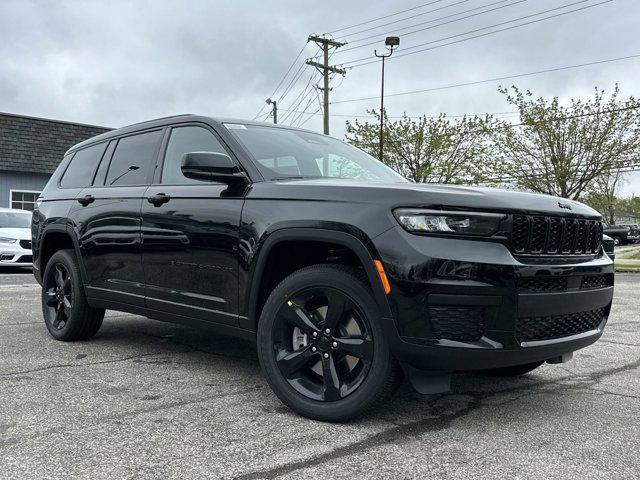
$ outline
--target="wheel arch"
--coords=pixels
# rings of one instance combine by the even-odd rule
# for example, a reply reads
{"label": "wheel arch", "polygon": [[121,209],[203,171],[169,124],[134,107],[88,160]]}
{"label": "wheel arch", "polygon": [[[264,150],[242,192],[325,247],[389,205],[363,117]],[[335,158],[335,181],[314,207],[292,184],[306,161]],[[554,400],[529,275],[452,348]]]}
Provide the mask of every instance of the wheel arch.
{"label": "wheel arch", "polygon": [[84,286],[86,278],[86,274],[83,262],[81,260],[78,241],[73,231],[65,225],[50,225],[43,231],[38,243],[38,263],[40,274],[43,275],[48,261],[55,252],[64,249],[70,249],[74,250]]}
{"label": "wheel arch", "polygon": [[282,228],[269,233],[258,249],[256,258],[250,270],[248,284],[249,288],[247,318],[240,318],[241,327],[251,330],[256,331],[261,309],[260,298],[262,283],[265,279],[265,269],[273,252],[277,246],[287,242],[309,242],[339,245],[348,249],[356,256],[362,266],[382,317],[391,318],[391,312],[384,288],[378,275],[374,261],[380,258],[372,244],[346,232],[324,229],[295,227],[297,228]]}

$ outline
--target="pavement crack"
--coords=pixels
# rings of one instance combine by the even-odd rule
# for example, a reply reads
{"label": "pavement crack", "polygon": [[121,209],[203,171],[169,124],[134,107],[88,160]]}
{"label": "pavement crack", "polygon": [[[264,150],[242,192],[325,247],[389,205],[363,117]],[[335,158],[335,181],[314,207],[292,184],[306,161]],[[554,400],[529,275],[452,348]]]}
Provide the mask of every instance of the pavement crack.
{"label": "pavement crack", "polygon": [[148,353],[145,353],[127,356],[115,359],[92,362],[58,364],[12,372],[0,373],[0,378],[39,372],[53,369],[66,368],[73,368],[104,364],[121,362],[143,357],[165,354],[168,352],[152,352]]}
{"label": "pavement crack", "polygon": [[[168,402],[124,412],[89,417],[84,420],[79,418],[76,431],[81,431],[92,426],[110,422],[123,420],[145,414],[159,412],[200,403],[204,403],[210,400],[247,394],[262,389],[262,385],[254,385],[252,386],[223,393],[206,395]],[[13,443],[18,443],[28,439],[34,439],[60,432],[69,432],[71,428],[67,425],[50,427],[43,430],[9,439]]]}
{"label": "pavement crack", "polygon": [[481,407],[481,396],[471,396],[471,401],[463,408],[455,412],[429,417],[413,422],[389,428],[359,441],[335,448],[325,453],[309,458],[283,464],[271,469],[255,471],[236,476],[233,480],[247,480],[272,479],[290,474],[295,471],[320,465],[327,462],[360,453],[383,445],[405,441],[409,437],[417,437],[428,432],[446,430],[454,421],[466,416],[475,410]]}
{"label": "pavement crack", "polygon": [[[621,366],[584,374],[576,374],[548,381],[538,382],[533,384],[519,385],[512,388],[483,393],[473,392],[452,392],[456,396],[464,395],[472,398],[465,408],[452,413],[435,416],[431,416],[417,421],[393,427],[359,441],[335,448],[325,453],[309,458],[283,464],[274,468],[265,470],[257,470],[233,477],[234,480],[247,480],[272,479],[290,474],[298,470],[316,466],[330,461],[357,454],[373,448],[396,442],[404,441],[409,437],[417,437],[430,431],[444,430],[450,426],[452,422],[465,416],[481,408],[484,400],[500,395],[520,392],[525,390],[529,392],[507,400],[500,404],[505,404],[517,401],[530,395],[532,390],[541,390],[533,393],[545,393],[544,387],[559,384],[565,381],[577,378],[586,380],[587,385],[582,384],[565,386],[567,390],[592,389],[594,385],[606,377],[633,370],[640,367],[640,358],[632,362]],[[435,397],[435,400],[446,398],[451,395]]]}
{"label": "pavement crack", "polygon": [[20,322],[8,323],[0,324],[0,327],[16,326],[25,325],[37,324],[39,325],[44,323],[41,321],[37,322]]}
{"label": "pavement crack", "polygon": [[128,417],[137,416],[142,414],[151,413],[194,404],[205,402],[213,399],[217,399],[250,393],[262,388],[260,385],[258,385],[223,393],[207,395],[196,398],[180,400],[152,406],[118,414],[106,415],[97,418],[98,422],[97,423],[114,420],[120,420]]}
{"label": "pavement crack", "polygon": [[225,353],[216,352],[204,349],[198,346],[191,343],[177,340],[174,336],[161,336],[155,335],[148,333],[144,333],[149,337],[166,342],[173,345],[181,346],[191,349],[188,351],[193,352],[202,353],[208,355],[221,358],[225,358],[234,360],[251,361],[253,358],[237,355],[232,355]]}
{"label": "pavement crack", "polygon": [[612,340],[606,339],[600,339],[599,342],[602,343],[619,345],[626,346],[636,347],[640,347],[640,344],[636,344],[624,342],[620,342]]}
{"label": "pavement crack", "polygon": [[621,393],[617,392],[613,392],[609,390],[601,389],[592,387],[588,387],[587,390],[607,395],[611,395],[625,398],[636,399],[640,399],[640,395],[634,395]]}

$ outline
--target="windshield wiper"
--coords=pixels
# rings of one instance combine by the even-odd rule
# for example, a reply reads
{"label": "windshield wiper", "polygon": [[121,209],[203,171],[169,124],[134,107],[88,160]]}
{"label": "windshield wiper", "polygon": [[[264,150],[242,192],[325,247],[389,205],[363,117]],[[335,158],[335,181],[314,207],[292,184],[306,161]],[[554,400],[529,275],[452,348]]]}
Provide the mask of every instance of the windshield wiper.
{"label": "windshield wiper", "polygon": [[276,180],[298,179],[306,179],[319,178],[323,178],[319,176],[303,176],[299,175],[301,176],[285,176],[272,178],[272,180],[278,181]]}

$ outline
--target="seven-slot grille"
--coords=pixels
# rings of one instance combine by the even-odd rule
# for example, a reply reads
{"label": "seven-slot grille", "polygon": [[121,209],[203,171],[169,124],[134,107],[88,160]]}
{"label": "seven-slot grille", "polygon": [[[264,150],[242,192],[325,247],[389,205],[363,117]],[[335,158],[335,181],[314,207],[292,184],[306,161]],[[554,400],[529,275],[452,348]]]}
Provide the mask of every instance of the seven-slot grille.
{"label": "seven-slot grille", "polygon": [[599,251],[602,240],[603,229],[601,221],[545,216],[521,215],[514,215],[512,224],[511,243],[514,253],[525,255],[574,255],[595,254]]}

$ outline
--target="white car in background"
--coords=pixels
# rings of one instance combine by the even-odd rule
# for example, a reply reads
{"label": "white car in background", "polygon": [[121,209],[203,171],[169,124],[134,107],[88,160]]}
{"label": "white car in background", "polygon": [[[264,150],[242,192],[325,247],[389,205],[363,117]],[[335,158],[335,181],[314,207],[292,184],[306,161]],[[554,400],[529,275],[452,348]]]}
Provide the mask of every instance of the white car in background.
{"label": "white car in background", "polygon": [[32,267],[31,232],[31,221],[32,215],[31,211],[4,208],[0,208],[0,267],[10,266],[15,267]]}

